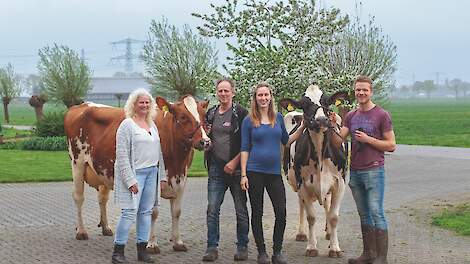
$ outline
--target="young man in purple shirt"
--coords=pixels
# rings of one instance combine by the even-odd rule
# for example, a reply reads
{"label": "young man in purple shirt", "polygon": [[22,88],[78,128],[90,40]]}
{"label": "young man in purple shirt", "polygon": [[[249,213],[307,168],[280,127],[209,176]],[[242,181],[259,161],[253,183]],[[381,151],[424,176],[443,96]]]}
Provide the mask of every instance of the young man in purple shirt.
{"label": "young man in purple shirt", "polygon": [[384,166],[384,151],[394,152],[396,145],[392,122],[389,113],[370,101],[373,94],[372,81],[368,76],[360,76],[355,80],[354,87],[355,97],[358,104],[358,108],[349,112],[344,119],[340,134],[341,138],[335,138],[337,145],[349,135],[352,143],[350,169],[350,180],[349,184],[355,201],[360,218],[363,242],[363,252],[359,257],[348,259],[349,264],[375,263],[387,263],[388,237],[388,229],[383,207],[385,181]]}

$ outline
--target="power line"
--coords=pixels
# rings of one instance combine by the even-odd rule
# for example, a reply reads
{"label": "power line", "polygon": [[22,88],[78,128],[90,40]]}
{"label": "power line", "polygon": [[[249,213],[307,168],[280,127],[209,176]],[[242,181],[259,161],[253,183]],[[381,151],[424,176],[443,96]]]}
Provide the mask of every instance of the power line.
{"label": "power line", "polygon": [[120,61],[124,60],[125,62],[125,70],[128,74],[133,72],[133,61],[139,59],[139,56],[133,53],[132,46],[132,44],[143,43],[145,41],[128,38],[122,40],[113,42],[110,43],[115,47],[117,45],[125,44],[126,46],[126,51],[124,55],[113,57],[111,59],[111,63],[119,62]]}

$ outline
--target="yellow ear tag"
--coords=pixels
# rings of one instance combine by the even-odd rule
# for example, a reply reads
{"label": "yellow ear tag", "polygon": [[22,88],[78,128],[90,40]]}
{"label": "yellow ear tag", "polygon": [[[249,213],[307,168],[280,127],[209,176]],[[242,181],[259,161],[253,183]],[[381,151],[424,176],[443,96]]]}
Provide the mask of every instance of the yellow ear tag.
{"label": "yellow ear tag", "polygon": [[168,106],[166,105],[162,107],[164,108],[162,109],[164,112],[168,112],[169,110]]}
{"label": "yellow ear tag", "polygon": [[341,100],[337,99],[335,102],[335,106],[337,106],[341,105],[342,101],[341,103]]}
{"label": "yellow ear tag", "polygon": [[287,110],[290,111],[294,111],[295,110],[293,106],[291,106],[293,105],[289,103],[287,107]]}

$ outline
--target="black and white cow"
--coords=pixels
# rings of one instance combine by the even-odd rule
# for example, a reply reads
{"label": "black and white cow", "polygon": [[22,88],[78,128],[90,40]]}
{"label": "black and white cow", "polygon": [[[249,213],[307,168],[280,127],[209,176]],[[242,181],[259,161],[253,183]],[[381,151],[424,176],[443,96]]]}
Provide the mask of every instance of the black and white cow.
{"label": "black and white cow", "polygon": [[[331,126],[328,116],[330,112],[329,106],[337,100],[347,96],[347,92],[338,92],[329,97],[324,94],[317,85],[312,84],[307,88],[303,97],[299,101],[291,99],[282,99],[279,105],[288,110],[303,109],[304,131],[296,142],[292,143],[284,153],[284,171],[293,190],[298,193],[300,219],[297,240],[305,240],[304,210],[306,211],[309,230],[306,256],[318,256],[317,242],[314,227],[315,221],[314,202],[318,201],[324,208],[326,213],[326,237],[330,240],[329,251],[329,257],[342,257],[337,235],[337,227],[340,205],[344,194],[347,156],[344,146],[339,149],[334,147],[330,139],[333,133],[338,133],[341,120],[337,119],[338,125]],[[285,117],[290,120],[295,120],[296,114],[289,114]],[[291,134],[300,126],[295,126]],[[290,122],[286,119],[286,124]]]}

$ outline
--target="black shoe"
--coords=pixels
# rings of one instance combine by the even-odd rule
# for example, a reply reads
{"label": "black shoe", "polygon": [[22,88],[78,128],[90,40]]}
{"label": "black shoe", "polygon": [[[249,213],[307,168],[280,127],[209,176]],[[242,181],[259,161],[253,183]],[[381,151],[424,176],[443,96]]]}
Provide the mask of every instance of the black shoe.
{"label": "black shoe", "polygon": [[275,264],[287,264],[287,260],[284,255],[280,252],[278,253],[274,253],[272,257],[272,263]]}
{"label": "black shoe", "polygon": [[112,263],[115,264],[125,264],[129,263],[125,257],[124,254],[125,245],[122,245],[114,244],[114,248],[112,256]]}
{"label": "black shoe", "polygon": [[155,263],[154,259],[150,257],[150,256],[146,250],[147,244],[147,242],[141,242],[136,244],[137,245],[137,249],[138,261],[139,261],[147,263]]}
{"label": "black shoe", "polygon": [[234,256],[234,260],[237,261],[244,261],[248,259],[248,248],[246,247],[239,247],[236,252]]}
{"label": "black shoe", "polygon": [[211,262],[216,260],[218,257],[218,249],[216,248],[207,248],[207,249],[204,255],[203,256],[202,260],[205,261]]}
{"label": "black shoe", "polygon": [[266,252],[262,252],[258,254],[257,261],[258,264],[269,264],[271,263],[268,256]]}

